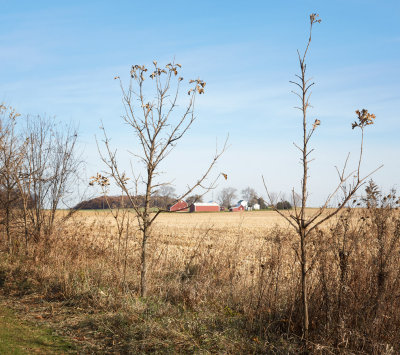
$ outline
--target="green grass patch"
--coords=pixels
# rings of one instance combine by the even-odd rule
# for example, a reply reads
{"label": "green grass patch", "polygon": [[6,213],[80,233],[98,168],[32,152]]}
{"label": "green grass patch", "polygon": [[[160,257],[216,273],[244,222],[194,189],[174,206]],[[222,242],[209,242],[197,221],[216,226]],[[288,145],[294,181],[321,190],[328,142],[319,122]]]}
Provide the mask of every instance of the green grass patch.
{"label": "green grass patch", "polygon": [[34,353],[39,354],[56,354],[77,353],[74,350],[74,346],[58,336],[54,335],[50,329],[32,324],[26,321],[20,321],[10,309],[0,306],[0,354],[30,354]]}

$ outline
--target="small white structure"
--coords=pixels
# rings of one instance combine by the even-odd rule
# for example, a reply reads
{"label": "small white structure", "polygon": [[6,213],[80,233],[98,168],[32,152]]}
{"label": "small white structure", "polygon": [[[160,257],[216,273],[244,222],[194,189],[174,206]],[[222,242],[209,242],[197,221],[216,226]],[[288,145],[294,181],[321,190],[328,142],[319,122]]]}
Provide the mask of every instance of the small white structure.
{"label": "small white structure", "polygon": [[256,210],[260,210],[260,204],[257,203],[253,205],[253,209]]}

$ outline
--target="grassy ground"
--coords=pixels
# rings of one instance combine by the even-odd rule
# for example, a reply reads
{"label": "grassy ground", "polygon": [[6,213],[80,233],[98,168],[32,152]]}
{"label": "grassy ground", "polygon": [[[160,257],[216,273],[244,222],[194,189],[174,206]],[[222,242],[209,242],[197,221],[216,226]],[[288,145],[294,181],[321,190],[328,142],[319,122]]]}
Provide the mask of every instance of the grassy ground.
{"label": "grassy ground", "polygon": [[30,354],[34,353],[39,354],[58,354],[75,353],[73,346],[61,338],[55,335],[53,335],[51,330],[47,328],[37,326],[29,322],[20,320],[10,309],[0,305],[0,354]]}

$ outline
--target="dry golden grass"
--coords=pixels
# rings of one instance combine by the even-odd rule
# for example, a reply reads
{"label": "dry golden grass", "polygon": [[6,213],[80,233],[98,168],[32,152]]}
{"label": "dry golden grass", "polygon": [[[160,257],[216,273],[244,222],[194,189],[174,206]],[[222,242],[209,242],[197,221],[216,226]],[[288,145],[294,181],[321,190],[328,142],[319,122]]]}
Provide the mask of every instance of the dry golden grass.
{"label": "dry golden grass", "polygon": [[[297,353],[302,346],[297,337],[301,332],[301,317],[298,250],[298,238],[286,221],[273,211],[257,211],[238,213],[189,213],[161,214],[154,225],[149,242],[149,299],[143,301],[138,297],[140,268],[140,234],[137,230],[133,213],[129,213],[130,223],[118,234],[115,220],[108,211],[80,211],[58,229],[48,243],[35,246],[28,263],[25,256],[13,264],[6,264],[7,273],[23,275],[22,280],[27,277],[46,299],[61,299],[79,307],[101,309],[107,313],[103,316],[89,320],[96,332],[106,333],[118,347],[118,351],[124,352],[125,347],[137,352]],[[396,310],[399,305],[400,271],[396,266],[400,261],[400,220],[396,210],[384,211],[348,210],[311,236],[308,248],[310,261],[309,286],[312,351],[338,352],[357,351],[380,354],[386,349],[400,349],[400,315]]]}

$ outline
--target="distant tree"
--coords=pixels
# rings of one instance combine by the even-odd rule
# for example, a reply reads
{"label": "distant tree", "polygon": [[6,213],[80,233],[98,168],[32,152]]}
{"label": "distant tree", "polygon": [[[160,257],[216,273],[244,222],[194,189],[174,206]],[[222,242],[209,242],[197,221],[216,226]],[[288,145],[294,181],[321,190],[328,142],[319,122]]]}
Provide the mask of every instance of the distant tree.
{"label": "distant tree", "polygon": [[260,196],[260,198],[259,196],[256,200],[256,203],[260,205],[260,209],[267,209],[268,207],[266,203],[265,202],[264,198]]}
{"label": "distant tree", "polygon": [[153,203],[154,207],[162,208],[163,209],[167,209],[167,207],[175,202],[177,196],[176,191],[174,187],[170,185],[162,185],[155,193],[154,199]]}
{"label": "distant tree", "polygon": [[298,207],[296,206],[300,206],[301,202],[301,195],[297,193],[294,191],[293,190],[291,196],[290,200],[292,201],[290,201],[292,205]]}
{"label": "distant tree", "polygon": [[174,198],[176,197],[176,191],[174,187],[170,185],[162,185],[157,192],[158,195],[163,197],[167,197]]}
{"label": "distant tree", "polygon": [[256,204],[257,197],[257,193],[254,188],[248,187],[241,191],[242,198],[247,201],[249,206],[252,206],[255,202]]}
{"label": "distant tree", "polygon": [[203,202],[203,196],[198,194],[194,194],[196,195],[192,195],[187,198],[186,201],[187,202],[189,206],[197,202]]}
{"label": "distant tree", "polygon": [[268,201],[270,205],[276,205],[277,202],[279,197],[279,194],[275,192],[269,192],[268,197]]}
{"label": "distant tree", "polygon": [[276,208],[279,210],[288,210],[292,208],[292,206],[289,201],[284,200],[282,201],[281,201],[276,204]]}
{"label": "distant tree", "polygon": [[232,187],[228,187],[221,190],[218,196],[218,201],[222,207],[230,208],[232,206],[233,202],[233,200],[237,198],[237,194],[236,193],[237,191],[238,190]]}
{"label": "distant tree", "polygon": [[[73,208],[77,210],[83,209],[83,210],[87,209],[91,209],[96,210],[96,209],[115,208],[131,208],[130,199],[124,195],[116,196],[112,196],[104,195],[99,197],[93,198],[89,200],[83,201],[79,203]],[[138,196],[138,201],[140,198]],[[142,199],[144,201],[143,196]]]}

